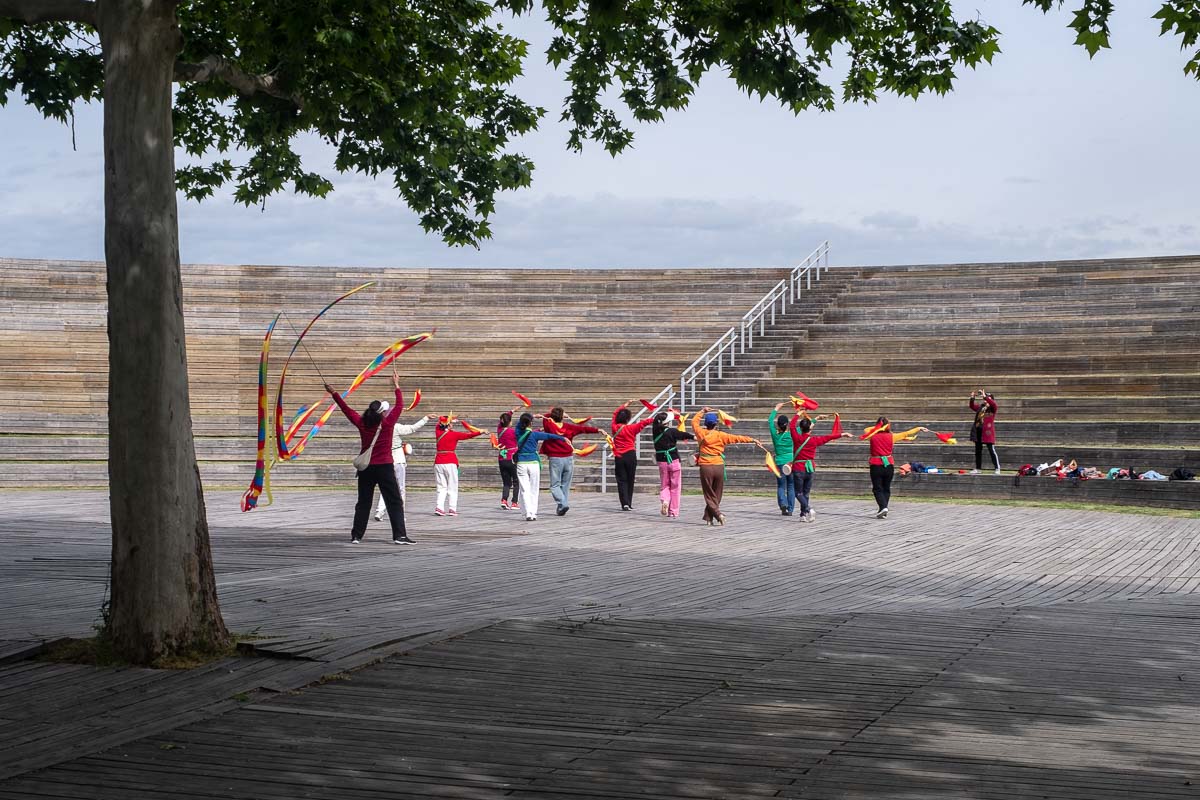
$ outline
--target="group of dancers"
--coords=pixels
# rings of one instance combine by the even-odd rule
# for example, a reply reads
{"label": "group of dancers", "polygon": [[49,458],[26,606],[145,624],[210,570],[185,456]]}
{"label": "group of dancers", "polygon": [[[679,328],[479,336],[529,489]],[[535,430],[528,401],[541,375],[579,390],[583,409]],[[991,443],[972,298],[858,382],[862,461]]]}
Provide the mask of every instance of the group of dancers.
{"label": "group of dancers", "polygon": [[[569,513],[575,454],[574,437],[584,434],[604,434],[614,457],[618,497],[622,511],[633,510],[638,438],[649,426],[660,478],[660,515],[669,519],[679,518],[682,489],[681,441],[695,441],[697,449],[692,458],[698,467],[704,503],[703,521],[711,526],[726,524],[721,508],[725,481],[726,447],[749,443],[763,449],[776,476],[778,505],[782,516],[793,516],[798,502],[801,522],[812,523],[816,517],[810,500],[818,449],[829,442],[854,436],[842,430],[840,417],[835,413],[829,434],[817,434],[815,426],[829,415],[809,416],[805,406],[792,397],[795,413],[791,416],[781,413],[786,403],[776,404],[769,417],[770,450],[758,439],[721,430],[735,419],[707,406],[691,415],[691,430],[686,429],[687,416],[672,409],[656,410],[644,420],[632,421],[631,401],[621,404],[613,413],[609,434],[587,424],[590,419],[572,420],[559,405],[540,415],[524,410],[513,424],[516,407],[501,414],[491,441],[495,449],[502,486],[500,507],[507,510],[523,510],[527,522],[538,519],[542,455],[549,461],[550,491],[559,517]],[[374,519],[388,515],[394,544],[412,544],[405,527],[407,457],[412,451],[407,439],[435,419],[431,414],[406,425],[398,423],[403,403],[398,376],[393,372],[395,403],[376,399],[359,415],[332,386],[325,386],[340,409],[360,433],[362,452],[370,451],[370,465],[358,471],[358,494],[350,542],[359,543],[365,534],[377,486],[381,495]],[[437,486],[435,516],[458,516],[458,443],[487,433],[466,421],[446,415],[436,418],[434,466]],[[869,443],[868,467],[879,520],[887,518],[895,468],[894,446],[930,429],[920,426],[894,433],[887,417],[881,416],[859,438]],[[977,468],[985,445],[999,470],[995,447],[995,398],[981,389],[971,394],[970,405],[976,416],[971,436],[976,445]],[[542,431],[533,427],[540,419]]]}

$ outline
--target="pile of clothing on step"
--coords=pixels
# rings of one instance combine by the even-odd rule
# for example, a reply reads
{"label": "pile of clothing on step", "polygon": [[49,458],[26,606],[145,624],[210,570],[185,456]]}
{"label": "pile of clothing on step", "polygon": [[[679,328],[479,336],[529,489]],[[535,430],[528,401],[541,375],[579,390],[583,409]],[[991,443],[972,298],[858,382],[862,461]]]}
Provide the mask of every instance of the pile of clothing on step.
{"label": "pile of clothing on step", "polygon": [[1045,463],[1036,466],[1029,464],[1023,465],[1016,473],[1021,476],[1052,476],[1060,480],[1071,478],[1081,480],[1096,479],[1174,481],[1188,481],[1196,479],[1194,471],[1183,467],[1178,467],[1167,476],[1153,469],[1142,472],[1133,467],[1122,468],[1116,467],[1106,470],[1094,467],[1080,467],[1074,459],[1065,464],[1063,458],[1053,462]]}
{"label": "pile of clothing on step", "polygon": [[903,463],[896,468],[901,476],[906,476],[913,473],[922,474],[928,473],[933,474],[947,473],[952,471],[934,466],[928,466],[919,462]]}

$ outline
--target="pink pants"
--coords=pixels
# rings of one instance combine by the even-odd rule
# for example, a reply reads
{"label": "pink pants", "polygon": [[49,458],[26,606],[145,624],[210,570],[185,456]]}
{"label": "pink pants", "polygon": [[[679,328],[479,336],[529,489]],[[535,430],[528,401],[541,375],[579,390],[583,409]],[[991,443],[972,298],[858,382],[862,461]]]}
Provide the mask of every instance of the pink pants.
{"label": "pink pants", "polygon": [[682,464],[680,460],[675,460],[670,463],[658,462],[660,477],[660,502],[668,504],[669,516],[676,518],[679,514],[681,491],[681,478]]}

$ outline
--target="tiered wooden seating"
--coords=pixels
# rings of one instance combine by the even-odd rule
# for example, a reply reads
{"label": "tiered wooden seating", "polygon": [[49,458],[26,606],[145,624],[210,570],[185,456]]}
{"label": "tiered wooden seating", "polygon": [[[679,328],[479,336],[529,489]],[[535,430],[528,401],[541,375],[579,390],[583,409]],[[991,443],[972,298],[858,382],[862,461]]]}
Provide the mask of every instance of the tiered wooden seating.
{"label": "tiered wooden seating", "polygon": [[[246,482],[246,463],[253,459],[258,355],[264,331],[278,308],[288,310],[273,339],[271,376],[274,381],[296,335],[317,310],[352,287],[374,279],[378,284],[335,307],[314,329],[292,362],[286,400],[289,410],[322,397],[320,372],[332,383],[344,387],[384,346],[405,335],[435,328],[438,334],[397,361],[406,390],[423,389],[422,413],[457,413],[490,425],[500,411],[516,404],[510,389],[532,396],[539,411],[561,402],[574,414],[606,417],[619,401],[655,394],[785,274],[785,270],[458,270],[317,268],[190,265],[183,270],[193,419],[202,473],[225,486]],[[0,485],[97,485],[105,482],[107,381],[104,268],[98,263],[0,260],[0,361],[0,432],[0,461],[24,462],[22,469],[5,469]],[[352,431],[338,415],[304,455],[314,474],[340,466],[354,446]],[[383,375],[353,396],[355,406],[390,394],[390,375]],[[299,462],[287,466],[296,477],[306,475]],[[478,456],[491,456],[485,444]]]}

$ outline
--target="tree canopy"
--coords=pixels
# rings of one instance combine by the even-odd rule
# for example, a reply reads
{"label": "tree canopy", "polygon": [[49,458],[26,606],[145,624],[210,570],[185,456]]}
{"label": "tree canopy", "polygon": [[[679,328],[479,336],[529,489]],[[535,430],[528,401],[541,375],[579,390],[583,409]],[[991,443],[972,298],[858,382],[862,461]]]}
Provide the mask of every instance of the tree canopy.
{"label": "tree canopy", "polygon": [[[307,170],[293,145],[298,134],[312,132],[334,149],[336,170],[392,176],[399,195],[419,214],[423,227],[453,244],[474,244],[487,237],[497,192],[528,186],[534,164],[511,148],[516,138],[535,128],[546,111],[522,101],[510,88],[528,54],[528,44],[503,30],[504,12],[521,15],[542,11],[555,32],[545,57],[564,70],[569,87],[560,116],[569,124],[568,146],[576,150],[593,140],[614,155],[630,146],[634,135],[624,120],[659,121],[667,110],[685,108],[703,74],[722,69],[747,93],[776,99],[792,111],[833,109],[837,100],[871,102],[884,92],[910,97],[952,91],[957,69],[991,61],[999,51],[1000,32],[982,20],[957,16],[950,0],[549,0],[537,6],[530,0],[420,0],[408,4],[373,0],[179,0],[174,116],[175,143],[196,160],[176,170],[177,187],[190,198],[203,199],[227,184],[238,202],[257,205],[281,189],[322,197],[333,188],[332,177]],[[67,122],[74,103],[103,97],[103,62],[95,33],[96,3],[88,0],[0,0],[0,103],[15,91],[46,116]],[[1114,0],[1072,0],[1077,42],[1092,54],[1107,46]],[[1188,48],[1196,48],[1200,30],[1200,0],[1167,0],[1153,15]],[[1023,0],[1046,13],[1065,0]],[[1199,48],[1184,70],[1200,78]],[[832,77],[835,57],[845,65],[838,87]]]}

